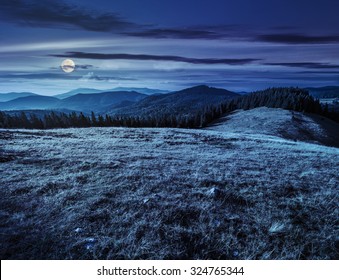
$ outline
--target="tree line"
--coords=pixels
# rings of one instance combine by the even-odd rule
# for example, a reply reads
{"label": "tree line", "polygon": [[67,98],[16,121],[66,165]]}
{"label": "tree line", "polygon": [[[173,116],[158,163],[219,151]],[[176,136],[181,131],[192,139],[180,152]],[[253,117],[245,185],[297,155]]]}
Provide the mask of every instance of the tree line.
{"label": "tree line", "polygon": [[20,112],[19,114],[10,114],[0,111],[0,128],[15,128],[38,129],[66,128],[73,127],[77,128],[86,127],[166,127],[189,128],[200,128],[205,126],[224,115],[238,109],[242,109],[246,110],[264,106],[274,108],[278,108],[322,115],[339,122],[339,114],[335,112],[329,112],[328,109],[322,107],[319,101],[310,96],[306,90],[295,88],[270,88],[265,90],[254,92],[250,94],[216,104],[207,106],[200,110],[194,112],[178,114],[152,114],[145,116],[96,115],[92,112],[89,116],[82,113],[77,113],[73,112],[68,114],[60,112],[46,112],[42,118],[33,113]]}

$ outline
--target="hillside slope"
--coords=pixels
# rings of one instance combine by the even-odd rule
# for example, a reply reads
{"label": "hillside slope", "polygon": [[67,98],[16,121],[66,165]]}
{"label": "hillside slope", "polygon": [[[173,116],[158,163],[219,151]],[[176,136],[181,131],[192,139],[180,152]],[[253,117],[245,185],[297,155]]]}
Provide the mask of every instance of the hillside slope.
{"label": "hillside slope", "polygon": [[338,169],[339,163],[338,148],[287,140],[276,136],[261,134],[207,130],[119,128],[86,128],[82,129],[36,130],[0,130],[0,222],[1,226],[0,243],[0,259],[273,259],[338,259],[337,243],[338,239]]}
{"label": "hillside slope", "polygon": [[218,120],[210,125],[207,129],[212,130],[236,133],[242,133],[254,135],[271,135],[297,141],[303,141],[339,147],[339,124],[333,121],[321,116],[313,114],[307,114],[276,108],[259,107],[251,110],[238,110]]}

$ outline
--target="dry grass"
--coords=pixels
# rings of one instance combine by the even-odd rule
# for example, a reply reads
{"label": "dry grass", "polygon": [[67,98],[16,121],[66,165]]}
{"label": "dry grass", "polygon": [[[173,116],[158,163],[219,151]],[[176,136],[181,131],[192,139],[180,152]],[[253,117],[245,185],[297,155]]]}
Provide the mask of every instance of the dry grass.
{"label": "dry grass", "polygon": [[311,144],[284,140],[273,136],[253,137],[239,133],[223,133],[215,131],[164,129],[87,128],[44,131],[0,131],[0,199],[1,203],[0,220],[1,259],[338,259],[338,172],[339,162],[338,149]]}

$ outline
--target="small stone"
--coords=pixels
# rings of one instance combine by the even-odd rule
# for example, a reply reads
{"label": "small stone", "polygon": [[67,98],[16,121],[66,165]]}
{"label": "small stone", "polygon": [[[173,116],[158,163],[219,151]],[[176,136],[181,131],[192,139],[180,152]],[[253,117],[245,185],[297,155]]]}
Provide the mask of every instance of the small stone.
{"label": "small stone", "polygon": [[96,239],[94,238],[87,238],[86,237],[84,246],[87,250],[91,250],[94,246],[96,242]]}
{"label": "small stone", "polygon": [[213,198],[217,198],[221,196],[222,192],[221,190],[215,187],[211,188],[211,189],[207,191],[207,195]]}
{"label": "small stone", "polygon": [[83,229],[78,227],[78,229],[77,227],[74,231],[77,233],[79,233],[83,232]]}
{"label": "small stone", "polygon": [[239,253],[238,251],[234,251],[233,254],[234,257],[236,257],[240,254]]}
{"label": "small stone", "polygon": [[87,242],[94,243],[96,242],[95,238],[87,238],[85,239]]}
{"label": "small stone", "polygon": [[93,245],[91,244],[86,244],[85,248],[88,250],[92,249],[93,247]]}
{"label": "small stone", "polygon": [[283,223],[279,222],[274,222],[269,229],[269,232],[272,234],[280,234],[285,232],[285,225]]}

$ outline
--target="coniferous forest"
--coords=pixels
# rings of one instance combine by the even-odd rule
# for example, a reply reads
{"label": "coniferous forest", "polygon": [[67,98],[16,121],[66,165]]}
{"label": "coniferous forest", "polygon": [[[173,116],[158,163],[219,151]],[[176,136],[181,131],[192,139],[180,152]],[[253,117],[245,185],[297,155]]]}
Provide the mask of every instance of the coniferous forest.
{"label": "coniferous forest", "polygon": [[265,90],[254,92],[250,94],[232,99],[228,99],[217,104],[209,105],[202,109],[190,112],[183,112],[180,114],[164,114],[158,113],[139,116],[99,114],[97,115],[92,112],[90,116],[80,112],[65,113],[61,112],[46,112],[42,117],[32,113],[26,113],[22,111],[16,114],[10,114],[0,111],[0,128],[50,129],[55,128],[86,127],[166,127],[189,128],[200,128],[205,126],[226,114],[239,109],[247,110],[259,107],[279,108],[301,112],[319,114],[338,122],[339,116],[337,112],[329,112],[327,107],[322,107],[318,100],[309,95],[306,90],[297,88],[270,88]]}

